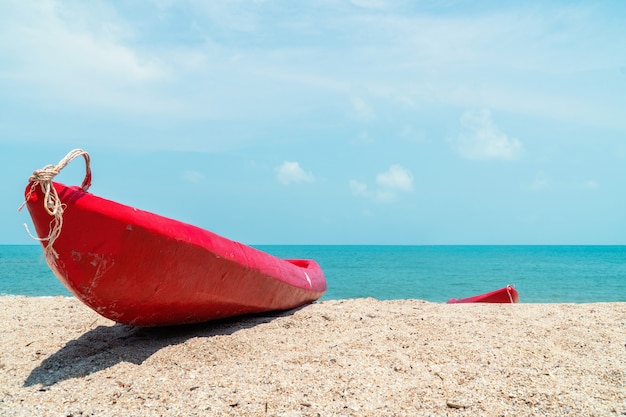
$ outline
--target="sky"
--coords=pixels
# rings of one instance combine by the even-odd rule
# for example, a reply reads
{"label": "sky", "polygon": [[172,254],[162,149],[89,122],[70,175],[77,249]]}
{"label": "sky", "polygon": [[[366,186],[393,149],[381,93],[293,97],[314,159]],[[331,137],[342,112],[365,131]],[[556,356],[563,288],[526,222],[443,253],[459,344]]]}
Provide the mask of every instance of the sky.
{"label": "sky", "polygon": [[[626,244],[626,2],[598,1],[315,0],[279,0],[217,1],[190,0],[100,1],[4,0],[0,8],[0,244],[34,244],[23,227],[30,222],[26,209],[18,212],[28,178],[34,170],[60,161],[73,148],[89,151],[94,180],[90,192],[107,199],[190,223],[246,244],[540,245],[545,244]],[[85,169],[82,159],[75,160],[54,179],[68,185],[81,184]]]}

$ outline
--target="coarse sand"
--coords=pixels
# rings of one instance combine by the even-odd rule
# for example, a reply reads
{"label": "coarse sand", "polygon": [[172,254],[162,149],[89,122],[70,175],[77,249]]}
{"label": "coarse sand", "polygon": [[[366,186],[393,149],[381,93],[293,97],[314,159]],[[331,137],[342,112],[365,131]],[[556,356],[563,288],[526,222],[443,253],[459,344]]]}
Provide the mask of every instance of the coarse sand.
{"label": "coarse sand", "polygon": [[626,416],[626,303],[552,304],[472,304],[448,305],[415,300],[380,301],[369,298],[318,302],[292,311],[254,315],[195,325],[160,328],[138,328],[119,325],[96,314],[73,297],[0,297],[0,416],[452,416]]}

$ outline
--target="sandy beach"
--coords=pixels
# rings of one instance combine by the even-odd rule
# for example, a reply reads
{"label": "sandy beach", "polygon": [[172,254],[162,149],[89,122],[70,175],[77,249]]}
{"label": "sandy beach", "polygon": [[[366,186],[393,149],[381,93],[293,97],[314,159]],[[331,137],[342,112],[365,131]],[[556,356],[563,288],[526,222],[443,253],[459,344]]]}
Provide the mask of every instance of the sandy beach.
{"label": "sandy beach", "polygon": [[318,302],[293,311],[250,316],[199,325],[150,329],[121,326],[101,317],[73,298],[1,297],[0,414],[4,416],[423,416],[626,416],[626,303],[481,305],[447,305],[414,300],[386,301],[363,299]]}

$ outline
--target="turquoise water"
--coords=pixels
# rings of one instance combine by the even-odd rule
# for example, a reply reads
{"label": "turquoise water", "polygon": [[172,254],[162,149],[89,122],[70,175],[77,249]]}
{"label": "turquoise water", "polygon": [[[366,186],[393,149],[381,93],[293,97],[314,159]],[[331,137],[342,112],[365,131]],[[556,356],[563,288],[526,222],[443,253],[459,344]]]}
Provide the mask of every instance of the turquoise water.
{"label": "turquoise water", "polygon": [[0,295],[20,295],[35,296],[70,295],[63,285],[59,282],[48,267],[43,256],[42,250],[39,245],[0,245]]}
{"label": "turquoise water", "polygon": [[[262,245],[256,248],[283,258],[315,259],[323,268],[328,282],[328,290],[322,299],[337,299],[367,297],[382,299],[419,299],[436,302],[444,302],[448,299],[468,296],[489,291],[510,284],[514,285],[520,294],[520,302],[535,303],[571,302],[572,303],[626,301],[626,246],[369,246],[323,246]],[[69,295],[68,291],[60,284],[46,265],[39,246],[0,246],[0,294],[38,296]]]}

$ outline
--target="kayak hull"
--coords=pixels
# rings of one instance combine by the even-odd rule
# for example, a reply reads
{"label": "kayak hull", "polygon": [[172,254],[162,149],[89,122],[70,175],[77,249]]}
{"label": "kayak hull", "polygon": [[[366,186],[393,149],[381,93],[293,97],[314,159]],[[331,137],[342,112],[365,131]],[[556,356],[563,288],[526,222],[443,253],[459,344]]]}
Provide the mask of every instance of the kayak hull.
{"label": "kayak hull", "polygon": [[509,285],[506,287],[487,293],[465,298],[458,298],[460,299],[452,298],[446,302],[449,304],[470,303],[517,303],[519,299],[519,295],[516,289]]}
{"label": "kayak hull", "polygon": [[49,249],[47,245],[54,219],[43,206],[44,194],[36,184],[30,183],[26,189],[26,205],[45,252],[47,263],[58,278],[77,298],[103,316],[120,323],[138,326],[157,326],[194,323],[251,313],[291,309],[318,299],[326,289],[326,282],[320,266],[314,260],[284,260],[198,227],[98,197],[81,189],[52,182],[63,208],[61,231]]}

